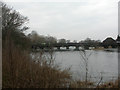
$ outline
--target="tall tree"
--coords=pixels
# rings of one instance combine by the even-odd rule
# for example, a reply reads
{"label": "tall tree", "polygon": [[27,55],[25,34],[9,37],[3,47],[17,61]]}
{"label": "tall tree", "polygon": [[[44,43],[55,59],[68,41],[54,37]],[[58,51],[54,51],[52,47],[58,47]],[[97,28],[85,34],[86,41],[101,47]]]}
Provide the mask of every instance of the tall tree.
{"label": "tall tree", "polygon": [[13,10],[13,8],[8,7],[6,4],[1,2],[2,4],[1,3],[2,11],[2,37],[3,43],[4,45],[4,41],[7,39],[11,39],[16,45],[23,45],[23,47],[26,42],[26,39],[28,42],[26,35],[25,36],[24,31],[28,29],[28,27],[24,26],[28,21],[28,18],[23,16],[18,12],[15,10]]}
{"label": "tall tree", "polygon": [[22,32],[28,29],[28,27],[22,25],[25,24],[28,20],[28,18],[23,16],[18,12],[17,11],[12,9],[13,8],[9,8],[6,4],[2,3],[1,6],[2,4],[2,29],[3,31],[12,30],[20,30],[18,31]]}

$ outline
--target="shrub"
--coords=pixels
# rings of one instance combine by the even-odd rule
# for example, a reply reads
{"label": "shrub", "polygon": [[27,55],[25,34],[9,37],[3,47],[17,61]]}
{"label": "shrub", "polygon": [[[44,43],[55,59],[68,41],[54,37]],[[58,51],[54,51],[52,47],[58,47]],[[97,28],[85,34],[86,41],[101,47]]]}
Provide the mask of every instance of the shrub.
{"label": "shrub", "polygon": [[[60,70],[60,68],[56,66],[53,67],[47,64],[47,60],[38,60],[41,62],[36,63],[35,60],[34,60],[30,57],[30,53],[27,51],[23,51],[17,47],[12,43],[7,43],[4,49],[3,50],[3,55],[2,53],[3,61],[3,88],[59,88],[66,87],[69,80],[71,78],[70,75],[67,70]],[[42,62],[42,66],[41,64]]]}

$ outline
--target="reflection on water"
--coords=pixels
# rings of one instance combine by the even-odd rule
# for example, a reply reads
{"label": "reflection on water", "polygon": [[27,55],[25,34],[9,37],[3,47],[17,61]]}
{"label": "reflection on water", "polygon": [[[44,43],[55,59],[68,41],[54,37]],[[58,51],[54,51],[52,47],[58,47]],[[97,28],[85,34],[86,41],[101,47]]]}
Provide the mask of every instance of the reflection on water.
{"label": "reflection on water", "polygon": [[[86,50],[86,55],[89,55],[91,53],[90,57],[88,59],[88,66],[89,70],[88,71],[90,79],[96,81],[94,80],[99,80],[99,78],[103,77],[103,81],[106,81],[116,79],[118,76],[118,54],[117,52],[113,52],[99,51],[90,50]],[[56,63],[60,63],[62,68],[64,69],[65,68],[71,67],[71,72],[73,73],[73,77],[74,79],[78,79],[85,80],[84,77],[85,79],[85,66],[83,58],[81,56],[81,51],[65,51],[63,52],[55,52],[54,55]]]}

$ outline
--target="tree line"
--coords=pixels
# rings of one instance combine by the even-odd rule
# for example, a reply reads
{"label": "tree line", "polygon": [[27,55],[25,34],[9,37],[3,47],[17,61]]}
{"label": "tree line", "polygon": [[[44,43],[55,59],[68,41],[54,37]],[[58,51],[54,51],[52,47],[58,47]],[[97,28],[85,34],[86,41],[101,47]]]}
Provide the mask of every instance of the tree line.
{"label": "tree line", "polygon": [[48,35],[49,36],[40,35],[35,31],[33,31],[27,35],[26,36],[24,32],[30,28],[26,26],[26,23],[30,22],[28,21],[30,20],[26,17],[22,15],[18,12],[12,8],[3,3],[1,4],[2,6],[2,41],[3,47],[4,49],[4,45],[6,40],[14,42],[15,45],[22,48],[26,49],[31,47],[32,44],[47,43],[53,44],[54,43],[86,43],[90,45],[96,46],[100,45],[100,43],[103,43],[104,47],[106,44],[107,46],[110,45],[115,46],[116,44],[115,40],[111,39],[113,38],[108,38],[106,39],[102,42],[99,40],[93,40],[89,38],[87,38],[84,40],[77,42],[76,40],[72,41],[64,39],[65,38],[59,39],[58,39],[55,37]]}
{"label": "tree line", "polygon": [[75,40],[71,41],[64,38],[60,39],[58,39],[55,37],[48,35],[49,36],[39,35],[36,31],[32,31],[32,32],[28,34],[28,37],[31,39],[32,43],[87,43],[94,44],[92,43],[97,44],[101,42],[100,40],[92,40],[91,38],[87,38],[84,40],[77,42],[77,40]]}

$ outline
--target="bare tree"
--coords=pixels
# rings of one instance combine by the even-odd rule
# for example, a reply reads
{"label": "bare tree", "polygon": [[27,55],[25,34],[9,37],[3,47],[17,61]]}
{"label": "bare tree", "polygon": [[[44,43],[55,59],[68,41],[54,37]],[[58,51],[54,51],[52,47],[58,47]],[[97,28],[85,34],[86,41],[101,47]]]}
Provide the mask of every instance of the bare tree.
{"label": "bare tree", "polygon": [[57,42],[62,43],[66,43],[66,39],[59,39],[59,41]]}
{"label": "bare tree", "polygon": [[85,65],[85,79],[86,85],[87,87],[88,79],[88,70],[89,72],[88,67],[88,63],[89,57],[90,57],[92,53],[91,52],[88,56],[87,53],[85,50],[82,50],[80,53],[81,56],[83,60],[83,64]]}
{"label": "bare tree", "polygon": [[103,79],[103,75],[102,77],[103,72],[99,73],[101,74],[99,82],[98,81],[97,86],[98,88]]}
{"label": "bare tree", "polygon": [[46,41],[46,43],[52,44],[57,43],[57,39],[54,37],[49,35],[45,37]]}
{"label": "bare tree", "polygon": [[6,4],[2,3],[2,29],[3,31],[12,30],[18,30],[22,32],[28,29],[28,27],[22,25],[26,23],[27,23],[28,19],[28,18],[23,16],[20,14],[18,13],[20,12],[16,12],[18,11],[11,9],[13,8],[9,8]]}
{"label": "bare tree", "polygon": [[14,9],[9,7],[5,4],[3,3],[1,4],[2,12],[2,37],[3,43],[4,45],[4,40],[9,39],[11,38],[16,45],[21,45],[22,47],[26,45],[24,44],[27,44],[29,40],[28,41],[26,34],[25,36],[24,31],[28,29],[29,28],[24,25],[28,22],[28,18],[23,16],[18,12],[16,10],[12,10]]}
{"label": "bare tree", "polygon": [[70,43],[70,40],[66,40],[66,43]]}

